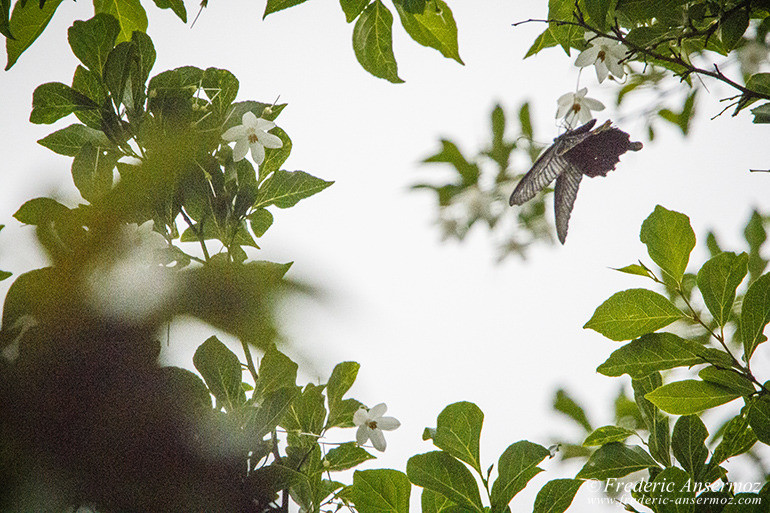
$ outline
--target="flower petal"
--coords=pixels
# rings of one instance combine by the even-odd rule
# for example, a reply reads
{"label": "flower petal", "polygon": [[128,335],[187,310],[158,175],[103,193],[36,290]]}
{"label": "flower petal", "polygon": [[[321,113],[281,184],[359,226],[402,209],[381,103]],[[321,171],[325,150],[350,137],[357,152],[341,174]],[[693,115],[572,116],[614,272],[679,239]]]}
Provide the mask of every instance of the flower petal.
{"label": "flower petal", "polygon": [[584,108],[587,108],[591,110],[598,111],[604,110],[605,108],[604,104],[597,100],[592,98],[583,98],[581,102]]}
{"label": "flower petal", "polygon": [[260,131],[256,131],[256,135],[259,141],[264,147],[273,149],[278,148],[282,148],[283,144],[282,140],[278,137],[276,135]]}
{"label": "flower petal", "polygon": [[231,128],[224,132],[221,137],[225,140],[231,142],[241,139],[246,138],[246,128],[242,125],[231,127]]}
{"label": "flower petal", "polygon": [[370,432],[369,428],[365,425],[360,425],[356,433],[356,442],[360,445],[365,444],[368,440],[370,436]]}
{"label": "flower petal", "polygon": [[387,407],[385,403],[379,403],[370,409],[369,412],[371,418],[376,419],[382,416],[387,411]]}
{"label": "flower petal", "polygon": [[257,165],[261,165],[263,163],[265,156],[264,146],[257,141],[250,144],[252,159]]}
{"label": "flower petal", "polygon": [[579,54],[575,61],[574,65],[581,68],[587,66],[592,65],[597,59],[599,51],[599,47],[592,46]]}
{"label": "flower petal", "polygon": [[602,83],[607,77],[609,73],[608,67],[604,61],[597,61],[595,64],[596,72],[599,83]]}
{"label": "flower petal", "polygon": [[384,452],[386,448],[386,441],[384,435],[381,430],[377,429],[371,431],[370,438],[375,448],[376,449],[381,452]]}
{"label": "flower petal", "polygon": [[397,429],[402,424],[396,418],[392,417],[382,417],[377,420],[377,427],[382,430],[388,431]]}
{"label": "flower petal", "polygon": [[246,127],[257,127],[257,119],[254,113],[250,111],[248,111],[243,114],[242,119],[242,124]]}
{"label": "flower petal", "polygon": [[369,414],[365,408],[362,407],[354,412],[353,419],[354,425],[360,426],[368,422],[369,418]]}
{"label": "flower petal", "polygon": [[271,129],[275,127],[277,125],[273,122],[262,118],[257,118],[256,121],[255,125],[256,129],[266,131]]}
{"label": "flower petal", "polygon": [[247,139],[243,138],[237,140],[233,152],[233,160],[236,162],[242,160],[247,154],[249,150],[249,147]]}

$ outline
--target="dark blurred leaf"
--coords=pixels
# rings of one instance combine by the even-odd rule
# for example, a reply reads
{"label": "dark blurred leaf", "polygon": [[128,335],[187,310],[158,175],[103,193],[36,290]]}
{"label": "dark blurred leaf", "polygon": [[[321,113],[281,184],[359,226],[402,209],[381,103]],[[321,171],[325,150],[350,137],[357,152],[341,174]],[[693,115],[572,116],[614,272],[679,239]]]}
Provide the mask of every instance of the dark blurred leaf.
{"label": "dark blurred leaf", "polygon": [[[16,1],[7,28],[14,38],[6,40],[7,62],[5,70],[11,69],[20,56],[42,33],[51,19],[62,0],[48,0],[45,6],[40,8],[36,5],[24,5],[24,2]],[[2,6],[4,13],[7,5]]]}
{"label": "dark blurred leaf", "polygon": [[477,165],[468,161],[460,151],[455,144],[442,138],[441,142],[442,146],[442,150],[438,153],[423,160],[426,163],[447,163],[452,164],[459,174],[462,179],[464,185],[472,185],[478,182],[480,171]]}
{"label": "dark blurred leaf", "polygon": [[584,409],[571,398],[565,390],[559,389],[555,395],[553,405],[554,410],[558,411],[568,416],[588,432],[592,431],[592,427],[586,416]]}

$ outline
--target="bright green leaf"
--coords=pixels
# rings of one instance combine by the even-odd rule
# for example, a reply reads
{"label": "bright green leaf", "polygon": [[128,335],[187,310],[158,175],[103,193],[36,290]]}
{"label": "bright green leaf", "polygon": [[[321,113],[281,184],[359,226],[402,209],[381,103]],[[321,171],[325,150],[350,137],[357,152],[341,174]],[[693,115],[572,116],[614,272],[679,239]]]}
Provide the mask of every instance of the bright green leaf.
{"label": "bright green leaf", "polygon": [[623,273],[637,275],[646,277],[650,278],[651,277],[648,269],[642,265],[636,264],[632,264],[621,268],[613,268],[613,269]]}
{"label": "bright green leaf", "polygon": [[595,311],[592,317],[584,326],[600,333],[611,340],[619,341],[633,339],[645,334],[653,332],[668,325],[685,316],[668,299],[661,295],[646,289],[630,289],[616,293],[599,306]]}
{"label": "bright green leaf", "polygon": [[609,358],[597,368],[598,373],[608,376],[619,376],[625,373],[634,378],[642,378],[652,372],[684,366],[689,366],[706,363],[704,356],[705,348],[699,343],[682,338],[670,333],[649,333],[625,345],[613,352]]}
{"label": "bright green leaf", "polygon": [[718,465],[729,458],[747,452],[757,441],[757,437],[749,425],[749,421],[744,407],[743,412],[729,420],[722,432],[722,438],[720,442],[714,450],[708,466],[713,466]]}
{"label": "bright green leaf", "polygon": [[115,18],[107,14],[101,13],[86,21],[75,20],[68,31],[68,40],[73,52],[84,65],[91,70],[101,74],[108,55],[113,48],[117,37],[120,31],[120,26]]}
{"label": "bright green leaf", "polygon": [[655,510],[660,513],[693,513],[694,509],[695,487],[693,484],[693,480],[688,473],[677,467],[668,467],[662,471],[652,479],[652,485],[647,493],[653,504],[661,505]]}
{"label": "bright green leaf", "polygon": [[605,480],[609,478],[617,478],[625,476],[633,472],[650,468],[657,468],[658,464],[644,449],[638,446],[628,446],[617,442],[604,445],[595,451],[577,475],[577,479],[590,479]]}
{"label": "bright green leaf", "polygon": [[433,437],[434,445],[468,464],[479,473],[481,473],[479,448],[480,436],[483,420],[483,413],[475,404],[468,402],[459,402],[447,406],[439,415],[437,421],[437,427]]}
{"label": "bright green leaf", "polygon": [[362,471],[355,471],[353,478],[353,486],[351,492],[351,497],[358,512],[363,513],[408,513],[411,487],[408,477],[401,472],[390,469],[373,469]]}
{"label": "bright green leaf", "polygon": [[341,6],[346,18],[346,21],[349,23],[356,19],[366,7],[369,3],[369,0],[340,0]]}
{"label": "bright green leaf", "polygon": [[355,381],[360,367],[360,363],[352,362],[342,362],[336,365],[332,372],[327,384],[327,395],[330,406],[341,401],[343,397],[349,390]]}
{"label": "bright green leaf", "polygon": [[588,436],[583,443],[583,446],[599,446],[615,442],[623,442],[629,437],[635,434],[633,431],[617,426],[609,425],[598,428],[590,434]]}
{"label": "bright green leaf", "polygon": [[547,482],[538,493],[534,503],[533,513],[562,513],[567,510],[572,503],[577,492],[585,481],[578,479],[558,479]]}
{"label": "bright green leaf", "polygon": [[62,0],[48,0],[41,9],[37,2],[26,2],[16,1],[7,28],[14,37],[6,39],[7,62],[5,70],[11,69],[20,56],[42,33],[50,21]]}
{"label": "bright green leaf", "polygon": [[697,283],[706,305],[719,326],[724,326],[729,319],[735,297],[736,290],[747,274],[748,256],[745,252],[738,255],[731,252],[723,252],[707,261],[701,268],[697,276]]}
{"label": "bright green leaf", "polygon": [[102,147],[108,147],[112,146],[110,142],[103,132],[78,124],[74,124],[55,132],[38,141],[38,143],[50,149],[58,154],[69,156],[76,156],[84,145],[88,143],[93,146]]}
{"label": "bright green leaf", "polygon": [[253,208],[258,208],[275,205],[281,208],[288,208],[294,206],[299,200],[312,196],[335,183],[317,178],[302,171],[289,171],[279,170],[266,179],[260,187]]}
{"label": "bright green leaf", "polygon": [[219,406],[224,406],[229,412],[245,401],[245,395],[241,387],[242,374],[240,361],[236,355],[213,335],[197,348],[193,357],[193,364],[203,378],[210,391],[215,397]]}
{"label": "bright green leaf", "polygon": [[457,36],[457,27],[449,6],[442,0],[428,0],[422,12],[416,13],[409,12],[404,6],[404,0],[394,0],[394,4],[404,28],[414,41],[424,46],[434,48],[447,58],[451,58],[463,65],[459,52]]}
{"label": "bright green leaf", "polygon": [[352,468],[369,459],[375,459],[375,457],[362,448],[358,446],[353,442],[348,442],[340,445],[330,450],[325,457],[324,468],[328,471],[340,471]]}
{"label": "bright green leaf", "polygon": [[686,415],[680,417],[674,426],[671,442],[673,453],[677,460],[681,465],[692,477],[695,482],[700,482],[705,468],[706,460],[709,454],[705,441],[708,436],[708,430],[701,420],[695,415]]}
{"label": "bright green leaf", "polygon": [[248,216],[248,220],[252,231],[256,237],[261,237],[273,223],[273,216],[268,210],[261,208],[258,209]]}
{"label": "bright green leaf", "polygon": [[503,511],[513,497],[521,491],[533,477],[543,470],[536,466],[550,455],[548,449],[528,441],[522,440],[509,446],[500,457],[497,468],[498,476],[492,487],[491,496],[492,509],[496,511]]}
{"label": "bright green leaf", "polygon": [[666,276],[673,280],[677,284],[681,283],[691,252],[695,245],[695,235],[690,225],[689,219],[686,215],[666,209],[658,205],[650,216],[643,222],[639,239],[646,245],[650,256],[660,267]]}
{"label": "bright green leaf", "polygon": [[744,348],[744,357],[747,362],[752,356],[757,346],[766,339],[763,333],[766,326],[770,320],[770,272],[756,279],[749,287],[744,297],[741,310],[741,337]]}
{"label": "bright green leaf", "polygon": [[258,371],[258,378],[255,386],[254,397],[257,398],[263,397],[276,390],[283,388],[293,388],[296,384],[298,365],[285,355],[276,349],[275,345],[271,345],[266,351],[260,363]]}
{"label": "bright green leaf", "polygon": [[263,18],[264,19],[270,14],[298,5],[308,0],[268,0],[264,11]]}
{"label": "bright green leaf", "polygon": [[691,415],[732,401],[740,396],[720,385],[698,380],[683,380],[664,385],[645,395],[645,397],[662,410],[672,415]]}
{"label": "bright green leaf", "polygon": [[413,456],[409,459],[407,465],[407,475],[414,484],[441,494],[460,506],[476,512],[482,513],[484,508],[481,501],[477,484],[471,472],[459,461],[441,450]]}
{"label": "bright green leaf", "polygon": [[148,25],[147,15],[139,0],[93,0],[95,13],[106,13],[111,15],[120,23],[120,31],[117,42],[121,42],[130,41],[134,31],[146,32]]}
{"label": "bright green leaf", "polygon": [[185,24],[187,21],[187,14],[185,6],[183,0],[154,0],[157,7],[161,9],[171,9]]}
{"label": "bright green leaf", "polygon": [[743,375],[736,371],[728,369],[723,369],[712,366],[708,366],[701,370],[698,375],[702,380],[721,385],[730,390],[743,396],[749,396],[755,393],[756,389],[750,380]]}
{"label": "bright green leaf", "polygon": [[353,47],[357,59],[364,69],[376,77],[383,78],[393,83],[402,83],[402,79],[398,77],[397,66],[392,47],[392,26],[393,18],[391,12],[384,6],[380,0],[376,0],[365,9],[356,22],[353,33]]}

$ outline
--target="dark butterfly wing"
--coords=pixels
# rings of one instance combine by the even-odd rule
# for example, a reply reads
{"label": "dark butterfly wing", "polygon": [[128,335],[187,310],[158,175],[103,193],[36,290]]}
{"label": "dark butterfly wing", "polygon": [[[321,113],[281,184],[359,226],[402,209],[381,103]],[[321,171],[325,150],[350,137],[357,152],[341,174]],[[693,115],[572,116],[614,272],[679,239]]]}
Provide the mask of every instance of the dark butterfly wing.
{"label": "dark butterfly wing", "polygon": [[606,176],[609,171],[614,170],[619,161],[619,157],[628,151],[639,151],[643,145],[639,142],[631,142],[628,134],[617,128],[611,126],[609,121],[591,132],[577,144],[572,146],[564,153],[564,157],[573,165],[580,169],[582,173],[590,177]]}
{"label": "dark butterfly wing", "polygon": [[554,200],[555,220],[557,235],[560,242],[564,244],[566,239],[569,221],[579,187],[583,174],[580,169],[572,165],[568,165],[564,172],[560,174],[556,181],[554,193]]}
{"label": "dark butterfly wing", "polygon": [[564,155],[569,153],[573,148],[591,135],[591,129],[597,121],[592,120],[576,129],[568,131],[555,139],[553,144],[537,159],[533,166],[518,183],[510,198],[509,205],[520,205],[531,199],[546,186],[567,169],[570,163],[564,159]]}

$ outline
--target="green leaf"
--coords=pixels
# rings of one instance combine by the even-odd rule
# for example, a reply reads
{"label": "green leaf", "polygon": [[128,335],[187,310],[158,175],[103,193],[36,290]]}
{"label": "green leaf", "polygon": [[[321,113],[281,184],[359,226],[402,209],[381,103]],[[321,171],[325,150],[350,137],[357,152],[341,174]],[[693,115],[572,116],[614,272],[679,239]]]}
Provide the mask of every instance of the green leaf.
{"label": "green leaf", "polygon": [[687,216],[678,212],[670,211],[659,205],[649,217],[643,222],[640,234],[640,240],[646,245],[650,256],[664,272],[664,276],[673,280],[676,284],[680,284],[689,259],[690,253],[695,245],[696,239]]}
{"label": "green leaf", "polygon": [[[549,23],[548,33],[550,33],[550,37],[561,45],[567,55],[570,55],[570,48],[576,44],[577,40],[582,40],[583,33],[583,29],[572,25],[562,25],[555,23]],[[573,12],[575,8],[574,2],[567,0],[549,0],[549,6],[548,19],[573,22],[574,18]]]}
{"label": "green leaf", "polygon": [[325,470],[330,471],[340,471],[352,468],[369,459],[375,459],[375,457],[362,448],[358,446],[353,442],[348,442],[340,445],[330,450],[325,457],[324,466]]}
{"label": "green leaf", "polygon": [[287,414],[282,420],[281,425],[288,431],[319,435],[323,429],[326,416],[325,400],[323,394],[323,387],[308,384],[298,398],[294,400]]}
{"label": "green leaf", "polygon": [[254,408],[253,414],[247,426],[255,439],[261,439],[273,431],[283,420],[293,403],[300,393],[299,387],[294,386],[275,390],[264,397],[259,405]]}
{"label": "green leaf", "polygon": [[252,231],[257,238],[261,237],[273,223],[273,216],[268,210],[261,208],[250,214],[247,218]]}
{"label": "green leaf", "polygon": [[36,142],[58,154],[69,156],[76,156],[85,144],[90,144],[97,147],[111,147],[112,145],[103,132],[78,124],[74,124],[55,132]]}
{"label": "green leaf", "polygon": [[754,117],[753,123],[758,124],[765,124],[770,123],[770,103],[765,103],[755,108],[751,109],[751,113],[755,116]]}
{"label": "green leaf", "polygon": [[214,110],[224,116],[237,96],[239,88],[239,82],[235,76],[227,70],[210,67],[206,69],[203,73],[200,84],[204,92],[209,99]]}
{"label": "green leaf", "polygon": [[305,2],[306,0],[268,0],[265,9],[263,16],[264,20],[269,14],[295,6]]}
{"label": "green leaf", "polygon": [[664,385],[645,395],[645,397],[662,410],[670,414],[679,415],[691,415],[727,403],[741,396],[722,386],[707,382],[696,380],[684,380]]}
{"label": "green leaf", "polygon": [[279,170],[266,179],[258,190],[257,198],[254,204],[254,208],[260,208],[275,204],[278,208],[288,208],[293,206],[302,199],[307,198],[319,192],[333,184],[334,182],[322,180],[302,171],[289,171]]}
{"label": "green leaf", "polygon": [[589,433],[592,429],[591,423],[588,420],[584,410],[580,405],[569,396],[565,390],[559,389],[554,396],[553,409],[568,416],[581,426]]}
{"label": "green leaf", "polygon": [[330,411],[334,410],[334,406],[340,404],[344,395],[347,393],[355,381],[360,368],[360,364],[351,361],[349,362],[342,362],[336,365],[332,372],[327,384],[327,395]]}
{"label": "green leaf", "polygon": [[452,164],[462,179],[463,185],[472,185],[477,183],[479,178],[480,172],[478,165],[468,161],[455,144],[450,141],[442,139],[442,150],[434,155],[422,160],[426,163],[447,163]]}
{"label": "green leaf", "polygon": [[74,158],[71,169],[73,180],[81,195],[84,199],[92,203],[99,199],[112,189],[115,168],[119,155],[101,147],[86,143]]}
{"label": "green leaf", "polygon": [[629,437],[635,434],[635,432],[618,426],[609,425],[598,428],[590,434],[588,436],[583,443],[583,446],[599,446],[615,442],[623,442]]}
{"label": "green leaf", "polygon": [[113,48],[117,37],[120,31],[120,25],[114,17],[107,14],[101,13],[86,21],[74,21],[68,32],[68,38],[71,49],[77,58],[90,70],[101,73],[108,55]]}
{"label": "green leaf", "polygon": [[762,247],[767,239],[767,234],[765,229],[762,215],[755,209],[752,213],[744,229],[744,237],[748,244],[750,249],[749,254],[749,261],[748,265],[751,282],[763,272],[767,265],[767,261],[762,256]]}
{"label": "green leaf", "polygon": [[503,511],[516,494],[520,492],[534,476],[543,471],[537,465],[550,455],[548,449],[528,441],[522,440],[511,445],[503,452],[498,463],[498,476],[492,487],[491,496],[491,506],[494,511]]}
{"label": "green leaf", "polygon": [[280,351],[279,352],[273,343],[266,351],[260,363],[258,371],[258,378],[255,385],[254,398],[260,398],[265,396],[276,390],[283,388],[292,388],[296,386],[296,381],[298,365]]}
{"label": "green leaf", "polygon": [[645,266],[637,264],[633,264],[620,268],[612,268],[615,270],[628,274],[643,276],[649,278],[651,278],[649,270]]}
{"label": "green leaf", "polygon": [[278,171],[288,158],[292,149],[292,142],[288,135],[280,127],[276,127],[269,131],[270,133],[280,138],[283,144],[280,148],[266,148],[265,151],[266,154],[263,162],[259,167],[259,177],[261,181],[273,173]]}
{"label": "green leaf", "polygon": [[741,9],[733,10],[730,14],[720,19],[719,28],[721,42],[727,51],[731,51],[741,42],[743,35],[749,27],[749,13],[746,7]]}
{"label": "green leaf", "polygon": [[17,1],[13,9],[8,25],[8,30],[14,37],[6,39],[7,62],[5,70],[9,69],[15,64],[19,57],[42,33],[50,21],[62,0],[48,0],[41,9],[33,2],[28,3]]}
{"label": "green leaf", "polygon": [[370,0],[340,0],[341,6],[346,18],[346,21],[349,23],[356,19],[363,11],[368,4]]}
{"label": "green leaf", "polygon": [[467,463],[480,474],[481,473],[479,449],[480,437],[484,414],[475,404],[468,402],[459,402],[447,406],[439,415],[437,421],[437,427],[433,437],[433,444],[455,457]]}
{"label": "green leaf", "polygon": [[132,40],[131,39],[133,31],[147,32],[148,23],[147,15],[139,0],[93,0],[95,13],[104,13],[112,15],[119,22],[120,28],[120,32],[117,39],[118,43]]}
{"label": "green leaf", "polygon": [[421,496],[421,509],[422,513],[440,513],[444,512],[449,513],[461,513],[465,511],[454,503],[442,495],[429,489],[423,489]]}
{"label": "green leaf", "polygon": [[9,39],[14,39],[14,35],[10,32],[10,28],[9,24],[10,18],[11,0],[0,0],[0,33]]}
{"label": "green leaf", "polygon": [[547,482],[538,493],[534,503],[533,513],[562,513],[567,510],[572,503],[577,492],[585,481],[578,479],[558,479]]}
{"label": "green leaf", "polygon": [[330,411],[327,422],[327,426],[332,427],[354,427],[353,415],[363,404],[355,399],[344,399],[335,405]]}
{"label": "green leaf", "polygon": [[595,451],[577,475],[577,479],[592,479],[603,480],[622,477],[634,472],[650,468],[657,468],[658,464],[644,449],[638,446],[629,446],[617,442],[604,445]]}
{"label": "green leaf", "polygon": [[121,42],[108,55],[104,68],[103,75],[104,83],[111,94],[114,102],[116,106],[124,102],[124,97],[126,93],[126,86],[133,75],[135,75],[139,66],[139,56],[137,52],[137,46],[131,42]]}
{"label": "green leaf", "polygon": [[[102,80],[101,73],[91,71],[78,64],[73,77],[72,88],[92,100],[95,105],[104,105],[107,98],[107,92]],[[103,131],[102,122],[102,114],[99,109],[93,108],[92,109],[76,110],[75,113],[76,117],[87,126],[93,129]]]}
{"label": "green leaf", "polygon": [[597,368],[597,372],[607,376],[619,376],[625,373],[635,379],[641,378],[655,371],[665,370],[678,367],[702,364],[707,362],[703,356],[706,349],[699,343],[681,338],[673,334],[663,332],[647,334],[625,345],[613,352],[609,358]]}
{"label": "green leaf", "polygon": [[50,124],[78,110],[95,110],[99,107],[90,99],[67,85],[56,82],[42,84],[37,87],[33,94],[33,109],[30,116],[30,122],[37,124]]}
{"label": "green leaf", "polygon": [[376,0],[365,9],[356,22],[353,33],[353,47],[357,59],[364,69],[376,77],[382,78],[394,83],[403,83],[402,79],[398,77],[397,66],[392,47],[392,26],[393,18],[391,12],[384,6],[380,0]]}
{"label": "green leaf", "polygon": [[185,24],[187,21],[187,14],[185,6],[183,0],[154,0],[157,7],[161,9],[171,9]]}
{"label": "green leaf", "polygon": [[649,431],[648,444],[651,455],[657,460],[667,466],[671,465],[670,452],[670,437],[668,417],[662,414],[658,408],[646,398],[646,395],[662,385],[662,378],[660,372],[654,372],[640,379],[632,379],[632,385],[636,405],[643,421]]}
{"label": "green leaf", "polygon": [[748,268],[748,256],[745,252],[738,255],[731,252],[723,252],[707,261],[701,268],[697,276],[697,284],[706,305],[719,326],[724,326],[729,319],[737,288],[746,276]]}
{"label": "green leaf", "polygon": [[197,348],[193,357],[193,364],[203,378],[211,393],[216,397],[219,408],[224,406],[227,411],[231,411],[245,402],[245,395],[241,387],[241,381],[242,375],[240,362],[237,356],[218,340],[216,336],[212,336]]}
{"label": "green leaf", "polygon": [[766,395],[755,398],[749,402],[748,417],[748,423],[759,441],[765,444],[770,444],[770,399]]}
{"label": "green leaf", "polygon": [[714,450],[713,454],[709,463],[710,468],[715,466],[734,456],[747,452],[757,441],[757,437],[750,426],[746,411],[749,408],[744,408],[744,411],[732,418],[726,425],[723,431],[721,441]]}
{"label": "green leaf", "polygon": [[633,339],[645,334],[653,332],[668,325],[685,316],[666,297],[646,289],[630,289],[616,293],[599,306],[595,311],[592,317],[584,326],[600,333],[611,340],[620,341]]}
{"label": "green leaf", "polygon": [[744,359],[748,362],[759,344],[767,339],[763,332],[770,319],[770,272],[756,279],[749,287],[742,302],[740,327],[744,350]]}
{"label": "green leaf", "polygon": [[407,475],[414,484],[441,494],[462,507],[480,513],[484,510],[480,497],[478,487],[472,474],[462,463],[447,453],[441,450],[413,456],[409,459],[407,465]]}
{"label": "green leaf", "polygon": [[656,512],[663,513],[693,513],[694,509],[693,507],[696,487],[692,484],[697,481],[693,480],[688,473],[677,467],[668,467],[662,471],[653,479],[648,492],[651,504],[661,505],[656,508]]}
{"label": "green leaf", "polygon": [[525,59],[540,52],[542,49],[553,47],[559,44],[559,43],[553,35],[550,28],[548,28],[536,38],[532,45],[528,50],[523,59]]}
{"label": "green leaf", "polygon": [[734,392],[746,397],[755,393],[756,389],[750,380],[736,371],[709,366],[702,369],[698,375],[702,380],[721,385]]}
{"label": "green leaf", "polygon": [[50,198],[42,197],[29,200],[22,205],[13,216],[17,220],[22,223],[30,225],[38,226],[49,223],[53,220],[57,219],[69,213],[70,209],[58,202]]}
{"label": "green leaf", "polygon": [[422,12],[418,13],[409,12],[404,6],[405,0],[394,0],[394,4],[404,28],[414,41],[424,46],[433,48],[441,52],[444,57],[453,59],[460,63],[464,64],[459,54],[457,35],[457,27],[450,8],[443,0],[428,0]]}
{"label": "green leaf", "polygon": [[363,513],[409,513],[409,500],[411,489],[411,485],[406,475],[401,472],[390,469],[371,469],[373,470],[358,471],[354,472],[351,496],[358,512]]}
{"label": "green leaf", "polygon": [[589,17],[590,21],[592,21],[594,26],[600,30],[604,31],[606,28],[607,23],[606,23],[610,8],[611,0],[584,0],[585,10]]}
{"label": "green leaf", "polygon": [[691,475],[694,482],[701,482],[709,453],[704,441],[708,436],[708,430],[701,420],[695,415],[686,415],[679,418],[674,427],[671,442],[674,455],[683,468]]}

